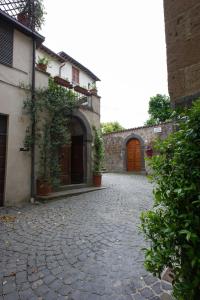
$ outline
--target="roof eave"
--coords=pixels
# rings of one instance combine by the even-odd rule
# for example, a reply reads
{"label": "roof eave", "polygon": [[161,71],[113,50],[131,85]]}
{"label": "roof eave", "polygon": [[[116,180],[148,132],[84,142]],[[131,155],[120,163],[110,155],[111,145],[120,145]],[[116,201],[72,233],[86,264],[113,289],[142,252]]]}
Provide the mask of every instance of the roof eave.
{"label": "roof eave", "polygon": [[74,65],[79,68],[87,74],[94,80],[96,81],[100,81],[100,79],[93,73],[88,69],[85,67],[80,63],[67,54],[63,51],[62,51],[58,53],[58,55],[65,59],[65,60],[70,62]]}

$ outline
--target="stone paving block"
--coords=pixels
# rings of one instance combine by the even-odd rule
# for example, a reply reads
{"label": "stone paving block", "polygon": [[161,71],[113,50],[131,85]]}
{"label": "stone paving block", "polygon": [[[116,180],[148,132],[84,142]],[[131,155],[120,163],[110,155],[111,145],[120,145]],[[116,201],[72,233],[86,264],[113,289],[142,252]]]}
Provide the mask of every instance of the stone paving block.
{"label": "stone paving block", "polygon": [[[17,209],[7,208],[6,213],[17,216],[17,221],[14,228],[3,227],[0,232],[0,240],[8,242],[1,244],[0,279],[0,299],[3,298],[3,293],[8,296],[19,292],[20,300],[63,300],[94,300],[143,300],[151,296],[156,300],[162,289],[169,294],[171,287],[155,278],[144,270],[143,263],[144,254],[141,250],[145,245],[142,235],[138,233],[139,217],[142,210],[146,210],[152,206],[151,194],[152,188],[144,176],[113,174],[107,174],[102,177],[105,185],[110,188],[103,190],[66,199],[62,199],[39,205],[30,205],[20,208],[20,215]],[[16,272],[16,276],[10,276],[11,272]],[[4,279],[4,275],[9,276]],[[4,209],[0,213],[4,213]]]}

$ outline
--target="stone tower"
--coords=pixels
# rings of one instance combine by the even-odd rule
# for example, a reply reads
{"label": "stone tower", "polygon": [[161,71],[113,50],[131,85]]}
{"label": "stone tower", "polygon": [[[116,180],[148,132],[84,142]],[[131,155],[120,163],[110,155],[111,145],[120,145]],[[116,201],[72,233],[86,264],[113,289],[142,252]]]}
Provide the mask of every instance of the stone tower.
{"label": "stone tower", "polygon": [[200,0],[164,0],[165,22],[166,39],[167,49],[168,80],[169,93],[172,101],[173,106],[188,105],[195,99],[200,96]]}

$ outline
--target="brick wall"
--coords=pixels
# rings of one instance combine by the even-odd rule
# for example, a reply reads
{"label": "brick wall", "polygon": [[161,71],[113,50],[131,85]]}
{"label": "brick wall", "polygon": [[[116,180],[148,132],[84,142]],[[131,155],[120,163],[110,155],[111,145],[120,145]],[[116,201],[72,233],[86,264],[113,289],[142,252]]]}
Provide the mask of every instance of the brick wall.
{"label": "brick wall", "polygon": [[[126,144],[128,140],[134,137],[139,138],[141,142],[142,160],[142,169],[144,172],[146,168],[147,170],[147,165],[145,165],[144,157],[146,156],[145,151],[146,147],[152,143],[155,139],[159,138],[163,139],[166,138],[169,133],[172,132],[173,125],[170,123],[166,123],[158,126],[142,127],[135,128],[126,130],[119,132],[104,135],[105,155],[104,166],[107,172],[126,172]],[[153,131],[161,127],[161,133],[156,133]]]}
{"label": "brick wall", "polygon": [[182,103],[189,103],[200,95],[200,0],[164,0],[165,21],[165,25],[167,49],[168,80],[169,93],[174,106],[178,106]]}

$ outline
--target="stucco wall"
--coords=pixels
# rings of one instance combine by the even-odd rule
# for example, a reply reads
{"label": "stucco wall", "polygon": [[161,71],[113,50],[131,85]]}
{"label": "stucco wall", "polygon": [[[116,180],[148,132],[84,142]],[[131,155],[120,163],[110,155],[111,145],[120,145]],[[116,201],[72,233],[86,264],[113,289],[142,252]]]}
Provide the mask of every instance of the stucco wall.
{"label": "stucco wall", "polygon": [[[48,58],[49,62],[48,64],[47,71],[48,72],[54,77],[55,76],[59,76],[60,71],[61,72],[60,77],[61,77],[70,81],[71,83],[72,81],[72,64],[66,61],[62,67],[61,70],[59,70],[61,65],[64,63],[59,62],[56,58],[54,58],[41,49],[38,49],[36,53],[36,62],[37,62],[39,57],[44,57]],[[94,80],[92,79],[85,73],[81,70],[79,69],[79,81],[80,86],[82,86],[88,88],[88,84],[92,84]]]}
{"label": "stucco wall", "polygon": [[[29,117],[23,113],[23,103],[27,96],[27,95],[22,85],[28,86],[31,85],[32,71],[32,40],[28,37],[16,30],[14,31],[13,56],[13,66],[11,67],[1,64],[0,67],[0,114],[4,114],[8,117],[7,136],[6,170],[5,173],[5,194],[4,205],[16,205],[22,202],[30,200],[30,178],[31,170],[30,153],[19,151],[23,146],[26,129],[30,124]],[[43,87],[48,85],[48,76],[40,72],[36,72],[36,80],[37,82],[36,87]]]}
{"label": "stucco wall", "polygon": [[192,99],[193,99],[200,95],[200,4],[199,0],[164,0],[165,20],[165,25],[167,49],[168,80],[169,93],[174,106],[180,105],[182,103],[190,103]]}
{"label": "stucco wall", "polygon": [[21,88],[21,84],[28,85],[30,84],[31,75],[32,53],[32,44],[31,39],[15,29],[14,33],[13,50],[13,67],[8,67],[1,64],[0,67],[0,113],[7,115],[8,119],[7,138],[6,168],[5,175],[5,199],[4,201],[5,205],[12,205],[27,200],[30,194],[30,158],[28,154],[20,151],[20,148],[23,147],[23,142],[26,128],[29,123],[27,117],[22,115],[23,102],[26,96],[25,91]]}
{"label": "stucco wall", "polygon": [[[103,136],[105,148],[105,153],[104,166],[107,171],[112,172],[126,172],[127,168],[126,167],[126,144],[129,139],[134,138],[138,138],[141,143],[141,149],[143,156],[142,167],[142,171],[145,171],[148,167],[144,161],[145,153],[146,146],[151,145],[152,141],[158,138],[165,139],[169,133],[172,132],[173,127],[171,123],[165,123],[167,124],[162,124],[158,126],[144,127],[135,128],[105,135]],[[161,133],[155,133],[155,130],[161,128]]]}

